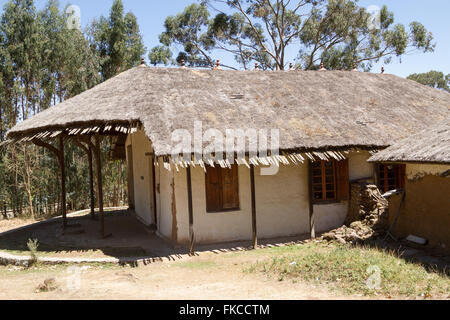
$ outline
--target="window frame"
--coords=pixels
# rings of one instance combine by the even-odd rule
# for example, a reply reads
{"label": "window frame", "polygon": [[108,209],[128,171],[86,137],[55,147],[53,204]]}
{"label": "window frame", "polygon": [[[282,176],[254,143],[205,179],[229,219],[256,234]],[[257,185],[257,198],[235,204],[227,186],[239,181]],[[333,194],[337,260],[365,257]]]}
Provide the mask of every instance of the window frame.
{"label": "window frame", "polygon": [[[377,185],[382,193],[386,193],[393,190],[400,189],[404,188],[406,179],[405,176],[406,169],[406,165],[398,164],[393,164],[385,163],[377,165]],[[392,185],[394,189],[390,189],[391,184],[389,182],[389,173],[393,174],[394,184]],[[394,168],[389,169],[390,165]],[[383,170],[383,176],[381,175]],[[392,171],[389,170],[394,170]]]}
{"label": "window frame", "polygon": [[[316,204],[327,204],[338,203],[340,202],[338,194],[337,177],[337,168],[336,161],[329,161],[322,160],[318,161],[311,162],[311,176],[312,182],[311,188],[313,203]],[[328,192],[327,187],[326,163],[331,163],[333,167],[333,191],[334,195],[332,199],[327,196]],[[319,176],[314,176],[314,168],[314,164],[318,163],[322,164],[321,165],[321,173],[320,177],[322,180],[320,184],[313,181]],[[321,185],[322,189],[321,194],[322,192],[322,199],[318,199],[315,197],[316,193],[315,188],[316,185]]]}
{"label": "window frame", "polygon": [[220,187],[219,189],[221,194],[220,203],[220,209],[211,209],[207,199],[209,199],[208,194],[209,189],[208,170],[205,174],[205,200],[206,212],[207,214],[222,213],[241,211],[240,191],[239,178],[239,166],[234,164],[236,172],[236,180],[234,188],[235,188],[234,192],[236,192],[237,196],[237,206],[232,208],[224,208],[225,201],[223,199],[224,187],[224,183],[223,172],[232,172],[232,169],[227,168],[223,168],[219,166],[211,167],[206,168],[210,170],[212,169],[220,171],[219,181]]}

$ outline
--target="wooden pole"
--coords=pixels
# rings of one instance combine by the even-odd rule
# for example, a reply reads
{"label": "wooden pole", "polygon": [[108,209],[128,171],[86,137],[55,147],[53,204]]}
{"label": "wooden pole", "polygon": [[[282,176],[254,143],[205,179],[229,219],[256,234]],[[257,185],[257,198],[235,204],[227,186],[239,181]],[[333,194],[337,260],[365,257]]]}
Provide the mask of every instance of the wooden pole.
{"label": "wooden pole", "polygon": [[310,233],[311,239],[315,239],[316,238],[315,225],[314,208],[313,195],[313,186],[312,167],[312,163],[310,160],[308,163],[308,181],[309,201],[309,206],[310,226]]}
{"label": "wooden pole", "polygon": [[154,223],[156,227],[157,225],[158,220],[157,215],[157,205],[156,198],[157,200],[156,193],[156,166],[155,161],[157,161],[155,155],[153,155],[152,160],[152,173],[153,187],[152,191],[153,195],[154,211]]}
{"label": "wooden pole", "polygon": [[99,208],[100,230],[100,235],[102,239],[105,238],[104,215],[103,201],[102,176],[101,150],[101,139],[99,135],[95,135],[95,156],[97,172],[98,199]]}
{"label": "wooden pole", "polygon": [[66,182],[65,169],[64,148],[64,138],[62,134],[59,137],[59,151],[58,149],[61,177],[61,198],[62,212],[63,229],[64,231],[67,227],[67,223],[66,194]]}
{"label": "wooden pole", "polygon": [[190,165],[187,168],[187,182],[188,200],[189,220],[189,227],[190,247],[190,255],[194,254],[195,237],[194,230],[194,222],[193,209],[192,190],[191,169]]}
{"label": "wooden pole", "polygon": [[91,215],[91,219],[95,221],[95,199],[94,186],[93,167],[93,154],[92,156],[93,150],[92,148],[89,144],[88,149],[88,155],[89,169],[90,189],[90,201]]}
{"label": "wooden pole", "polygon": [[255,184],[255,174],[254,165],[250,166],[251,187],[251,191],[252,211],[252,220],[253,240],[253,249],[257,249],[258,245],[257,230],[257,224],[256,209],[256,205]]}

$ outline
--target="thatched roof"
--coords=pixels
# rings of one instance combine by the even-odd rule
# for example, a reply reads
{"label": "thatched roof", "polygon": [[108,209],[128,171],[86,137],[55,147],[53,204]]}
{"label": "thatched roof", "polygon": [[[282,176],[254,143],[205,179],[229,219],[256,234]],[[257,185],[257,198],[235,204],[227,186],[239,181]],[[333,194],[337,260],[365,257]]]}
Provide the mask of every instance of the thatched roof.
{"label": "thatched roof", "polygon": [[[252,71],[219,71],[141,67],[129,70],[77,96],[47,110],[18,125],[8,132],[8,139],[17,139],[46,131],[51,132],[71,128],[85,128],[91,126],[125,124],[139,121],[152,142],[157,156],[170,155],[172,148],[171,137],[174,130],[185,129],[193,133],[194,121],[202,121],[204,131],[211,128],[219,129],[224,135],[226,129],[280,129],[280,149],[285,150],[316,150],[358,147],[386,147],[434,124],[449,118],[450,94],[437,90],[391,75],[341,71],[256,72]],[[78,134],[84,131],[74,131]]]}
{"label": "thatched roof", "polygon": [[435,163],[450,164],[450,122],[447,121],[443,123],[430,128],[424,131],[414,135],[397,143],[391,147],[377,154],[370,159],[371,162],[400,162]]}

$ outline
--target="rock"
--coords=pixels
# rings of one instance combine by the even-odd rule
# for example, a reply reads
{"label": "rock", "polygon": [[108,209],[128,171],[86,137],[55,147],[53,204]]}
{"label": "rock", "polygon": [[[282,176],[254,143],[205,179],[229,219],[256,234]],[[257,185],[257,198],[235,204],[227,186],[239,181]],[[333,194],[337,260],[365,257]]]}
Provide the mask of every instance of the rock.
{"label": "rock", "polygon": [[322,236],[323,239],[327,241],[332,241],[336,239],[336,235],[335,234],[330,232],[331,233],[327,233]]}
{"label": "rock", "polygon": [[58,286],[55,279],[53,278],[47,278],[42,284],[38,285],[36,289],[36,293],[48,292],[55,291],[58,287]]}

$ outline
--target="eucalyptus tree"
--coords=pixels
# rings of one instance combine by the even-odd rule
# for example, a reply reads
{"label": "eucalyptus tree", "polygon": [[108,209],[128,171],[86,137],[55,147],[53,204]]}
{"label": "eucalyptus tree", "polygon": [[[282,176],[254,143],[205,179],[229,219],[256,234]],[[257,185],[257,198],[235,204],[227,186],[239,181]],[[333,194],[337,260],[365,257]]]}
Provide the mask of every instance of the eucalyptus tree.
{"label": "eucalyptus tree", "polygon": [[36,9],[32,0],[13,0],[6,3],[1,19],[0,26],[0,30],[2,41],[2,46],[7,50],[12,68],[12,76],[14,83],[14,93],[17,97],[19,101],[15,101],[18,109],[16,115],[20,116],[20,119],[26,119],[29,115],[29,108],[35,113],[39,92],[38,81],[41,71],[40,67],[41,57],[40,53],[42,44],[39,21],[38,21]]}
{"label": "eucalyptus tree", "polygon": [[409,76],[408,79],[434,88],[444,90],[448,92],[450,92],[450,74],[446,75],[442,72],[436,71],[429,71],[431,72],[423,73],[416,73]]}
{"label": "eucalyptus tree", "polygon": [[165,47],[152,50],[151,60],[153,64],[169,62],[167,48],[183,45],[183,49],[178,55],[184,57],[193,64],[213,65],[212,54],[216,49],[231,53],[242,68],[247,69],[251,62],[257,62],[266,69],[283,70],[289,63],[287,56],[289,52],[297,52],[296,64],[298,68],[315,69],[323,62],[327,68],[338,69],[352,68],[355,64],[365,70],[370,70],[375,62],[382,60],[386,63],[390,63],[393,57],[400,57],[407,53],[415,51],[429,52],[434,50],[433,37],[421,23],[413,22],[408,26],[394,23],[394,14],[384,6],[372,14],[358,4],[357,0],[204,0],[191,4],[182,13],[167,18],[164,25],[165,30],[160,36],[160,42]]}
{"label": "eucalyptus tree", "polygon": [[[5,6],[0,21],[0,140],[5,139],[5,132],[19,122],[43,110],[51,107],[92,87],[102,81],[101,51],[90,41],[87,33],[67,25],[70,14],[60,8],[58,1],[50,0],[41,11],[37,11],[32,0],[10,0]],[[59,181],[57,164],[52,154],[45,150],[30,145],[20,146],[13,145],[0,149],[0,173],[2,177],[0,185],[0,206],[3,212],[10,208],[16,216],[27,214],[33,217],[44,214],[56,214],[55,204],[60,202]],[[65,149],[66,166],[69,177],[67,185],[68,199],[72,209],[84,209],[87,205],[85,199],[88,199],[88,178],[85,155],[69,143]],[[135,17],[130,13],[123,17],[126,33],[124,37],[126,51],[124,56],[127,60],[122,64],[127,68],[141,59],[137,52],[144,50],[139,45],[139,29]],[[118,170],[122,173],[122,168],[118,169],[116,164],[105,163],[105,170]],[[117,185],[111,186],[106,183],[105,188],[117,189]],[[121,178],[117,181],[125,181]]]}
{"label": "eucalyptus tree", "polygon": [[143,43],[142,35],[141,34],[139,25],[136,16],[131,12],[127,12],[124,18],[126,30],[125,45],[126,50],[125,59],[126,64],[124,65],[128,69],[137,66],[140,62],[147,50]]}
{"label": "eucalyptus tree", "polygon": [[146,51],[137,21],[136,17],[131,13],[124,14],[124,8],[121,0],[115,0],[111,8],[109,18],[101,17],[93,21],[89,29],[89,36],[91,44],[99,54],[103,80],[106,80],[130,68],[138,65]]}
{"label": "eucalyptus tree", "polygon": [[45,66],[45,72],[42,77],[42,86],[44,93],[42,104],[43,109],[47,108],[55,104],[82,92],[92,87],[100,81],[98,73],[99,69],[98,59],[95,53],[90,47],[82,32],[78,29],[69,27],[68,22],[71,14],[60,11],[58,0],[50,0],[42,11],[38,12],[42,26],[42,59],[41,66]]}

